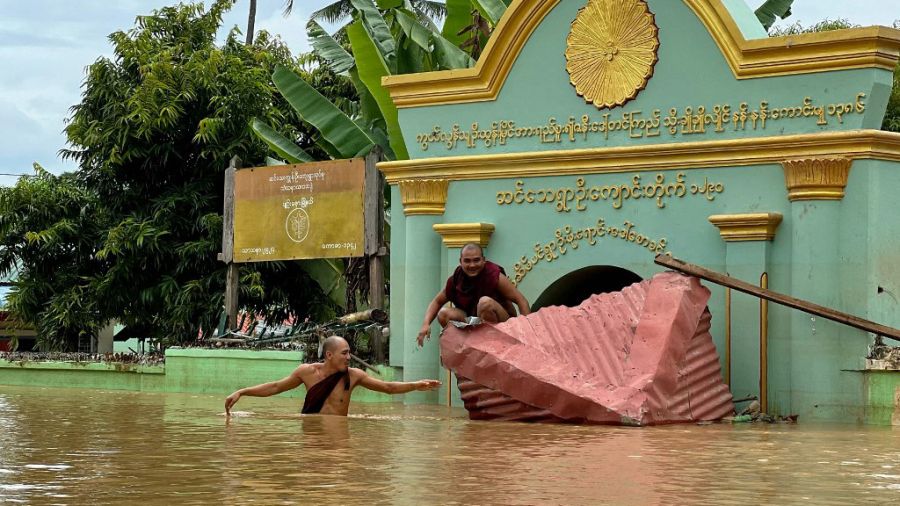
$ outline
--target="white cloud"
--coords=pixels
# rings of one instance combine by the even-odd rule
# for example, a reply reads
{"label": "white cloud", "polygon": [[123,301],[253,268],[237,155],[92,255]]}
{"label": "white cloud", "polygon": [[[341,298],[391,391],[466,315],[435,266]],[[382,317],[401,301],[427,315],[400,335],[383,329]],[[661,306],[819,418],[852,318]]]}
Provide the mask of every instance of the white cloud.
{"label": "white cloud", "polygon": [[[37,160],[51,171],[74,170],[73,164],[58,159],[57,151],[64,146],[65,138],[61,132],[70,106],[78,102],[85,67],[102,55],[111,55],[111,48],[107,38],[111,32],[132,29],[136,17],[166,5],[176,4],[178,0],[0,0],[0,12],[4,13],[0,27],[0,163],[0,172],[30,173],[32,161]],[[793,16],[777,25],[799,22],[810,24],[826,18],[844,18],[861,25],[881,24],[890,25],[900,14],[897,8],[898,0],[794,0]],[[282,16],[284,0],[258,0],[257,27],[280,35],[294,52],[309,50],[304,27],[310,13],[328,4],[331,0],[295,0],[294,11],[288,19]],[[234,25],[246,29],[249,0],[239,0],[225,18],[221,37]],[[762,0],[747,0],[754,9]],[[0,184],[8,183],[6,179],[0,179]]]}
{"label": "white cloud", "polygon": [[[107,37],[110,33],[132,29],[136,16],[148,14],[154,9],[175,4],[177,0],[80,0],[76,1],[54,0],[0,0],[0,11],[4,15],[0,28],[0,112],[0,173],[31,173],[32,162],[37,161],[53,172],[71,171],[76,168],[72,162],[61,160],[56,154],[65,144],[64,127],[69,108],[80,100],[85,68],[102,56],[112,56],[112,49]],[[294,52],[308,49],[305,32],[305,22],[310,12],[326,4],[326,0],[296,0],[293,14],[288,19],[282,16],[283,0],[258,0],[256,27],[280,35]],[[250,0],[239,0],[231,11],[224,16],[221,38],[235,25],[245,31]],[[16,178],[0,175],[0,185],[7,185]]]}

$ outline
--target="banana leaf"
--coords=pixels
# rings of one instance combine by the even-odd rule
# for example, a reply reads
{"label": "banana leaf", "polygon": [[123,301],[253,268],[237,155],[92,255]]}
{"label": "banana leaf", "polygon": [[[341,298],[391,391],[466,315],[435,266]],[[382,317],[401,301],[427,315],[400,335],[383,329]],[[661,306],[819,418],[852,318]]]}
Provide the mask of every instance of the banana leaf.
{"label": "banana leaf", "polygon": [[360,117],[367,119],[370,123],[380,119],[383,123],[383,116],[379,108],[377,103],[372,96],[368,89],[359,77],[359,72],[357,68],[352,68],[349,73],[350,79],[354,86],[359,97],[359,103]]}
{"label": "banana leaf", "polygon": [[[387,24],[372,0],[350,0],[352,5],[362,14],[362,18],[366,27],[379,51],[383,59],[388,65],[389,69],[393,68],[393,64],[396,57],[396,48],[395,41]],[[360,57],[356,54],[358,65]]]}
{"label": "banana leaf", "polygon": [[379,52],[371,33],[361,21],[357,21],[347,26],[347,31],[357,62],[357,67],[360,79],[365,85],[378,105],[386,124],[391,148],[396,156],[402,159],[407,159],[408,155],[399,122],[397,110],[387,91],[381,84],[382,77],[390,74],[389,67]]}
{"label": "banana leaf", "polygon": [[365,126],[370,135],[375,141],[377,145],[382,147],[383,151],[382,154],[384,160],[395,160],[396,157],[391,149],[388,137],[386,133],[386,127],[383,119],[379,119],[374,122],[366,122],[360,119],[356,122],[362,126]]}
{"label": "banana leaf", "polygon": [[397,74],[403,74],[427,72],[433,70],[428,52],[423,50],[420,46],[404,35],[400,43],[400,50],[398,51],[397,68]]}
{"label": "banana leaf", "polygon": [[291,70],[283,66],[278,66],[273,74],[273,80],[276,86],[285,98],[298,113],[303,120],[308,122],[320,132],[324,140],[339,151],[341,158],[349,158],[362,151],[367,147],[375,144],[366,132],[358,127],[349,117]]}
{"label": "banana leaf", "polygon": [[489,20],[492,26],[496,26],[505,11],[507,7],[501,0],[471,0],[474,6],[478,9],[481,14]]}
{"label": "banana leaf", "polygon": [[384,159],[389,160],[395,160],[396,158],[386,134],[386,123],[376,102],[367,88],[358,77],[358,69],[355,68],[350,71],[351,81],[356,89],[360,98],[360,105],[362,112],[362,116],[354,120],[360,127],[367,131],[376,144],[382,147]]}
{"label": "banana leaf", "polygon": [[[474,65],[474,60],[467,54],[435,32],[429,30],[423,26],[413,17],[407,13],[399,10],[396,13],[396,18],[407,37],[418,45],[424,50],[432,53],[433,59],[439,69],[445,69],[466,68]],[[431,46],[432,40],[434,44],[433,52]]]}
{"label": "banana leaf", "polygon": [[471,12],[473,8],[471,0],[446,0],[447,15],[442,30],[442,36],[456,46],[460,46],[465,40],[465,36],[459,33],[473,22]]}
{"label": "banana leaf", "polygon": [[355,62],[352,56],[330,35],[314,20],[310,20],[307,25],[307,32],[310,42],[316,53],[327,61],[334,72],[340,74],[344,74],[355,66]]}
{"label": "banana leaf", "polygon": [[282,160],[266,156],[265,158],[265,162],[266,166],[276,166],[287,165],[288,163]]}
{"label": "banana leaf", "polygon": [[314,144],[327,154],[332,159],[337,159],[346,158],[342,152],[337,149],[332,145],[325,140],[320,136],[314,138]]}
{"label": "banana leaf", "polygon": [[262,140],[276,153],[281,156],[290,163],[297,163],[310,162],[315,159],[289,139],[283,136],[273,128],[258,119],[254,118],[251,123],[251,127],[255,134]]}
{"label": "banana leaf", "polygon": [[321,288],[326,295],[334,302],[342,308],[346,308],[346,283],[343,274],[344,270],[341,260],[331,259],[314,259],[300,261],[300,266]]}
{"label": "banana leaf", "polygon": [[433,52],[435,59],[439,62],[441,69],[454,69],[471,67],[475,65],[475,60],[471,56],[460,49],[449,41],[440,37],[436,37],[434,41],[435,46]]}
{"label": "banana leaf", "polygon": [[785,19],[791,15],[791,6],[794,0],[768,0],[756,10],[755,14],[766,30],[769,30],[776,20],[776,15],[778,18]]}
{"label": "banana leaf", "polygon": [[431,52],[431,32],[419,23],[414,17],[398,9],[395,13],[396,18],[406,36],[427,52]]}

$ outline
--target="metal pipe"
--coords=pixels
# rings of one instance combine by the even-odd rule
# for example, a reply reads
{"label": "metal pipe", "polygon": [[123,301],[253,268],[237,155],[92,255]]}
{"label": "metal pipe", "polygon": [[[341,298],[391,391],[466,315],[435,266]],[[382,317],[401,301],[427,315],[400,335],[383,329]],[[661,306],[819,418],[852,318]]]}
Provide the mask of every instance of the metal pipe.
{"label": "metal pipe", "polygon": [[[760,307],[760,322],[759,337],[760,341],[759,372],[759,387],[760,397],[759,401],[763,412],[768,412],[767,397],[767,371],[768,373],[767,360],[768,318],[768,301],[761,297],[759,301]],[[763,290],[768,288],[768,275],[765,271],[761,276],[760,281],[760,286]]]}
{"label": "metal pipe", "polygon": [[674,258],[667,255],[660,254],[655,257],[655,263],[662,266],[724,286],[795,309],[881,336],[900,341],[900,329],[889,327],[823,306],[758,287],[736,279]]}
{"label": "metal pipe", "polygon": [[731,386],[731,370],[732,352],[731,317],[732,301],[731,288],[726,288],[725,299],[725,366],[724,377],[726,385],[730,388]]}

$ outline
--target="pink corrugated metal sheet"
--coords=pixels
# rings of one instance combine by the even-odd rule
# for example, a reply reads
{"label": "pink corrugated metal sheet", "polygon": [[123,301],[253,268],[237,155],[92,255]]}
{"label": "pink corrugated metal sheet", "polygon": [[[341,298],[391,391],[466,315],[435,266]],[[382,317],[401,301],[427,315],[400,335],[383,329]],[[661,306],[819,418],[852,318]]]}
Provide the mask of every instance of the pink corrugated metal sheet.
{"label": "pink corrugated metal sheet", "polygon": [[696,279],[674,273],[663,273],[614,293],[594,295],[576,308],[548,307],[527,316],[517,317],[496,326],[488,325],[462,330],[449,326],[441,339],[442,359],[460,378],[460,389],[471,418],[530,421],[560,421],[641,425],[718,419],[733,412],[732,396],[721,378],[718,357],[709,332],[710,315],[705,306],[710,293]]}

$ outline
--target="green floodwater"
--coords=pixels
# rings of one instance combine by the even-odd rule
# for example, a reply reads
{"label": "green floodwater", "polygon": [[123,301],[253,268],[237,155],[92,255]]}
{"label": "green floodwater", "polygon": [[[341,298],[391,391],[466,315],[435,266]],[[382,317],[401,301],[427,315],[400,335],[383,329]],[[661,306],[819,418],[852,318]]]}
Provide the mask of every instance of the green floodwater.
{"label": "green floodwater", "polygon": [[288,398],[242,399],[230,421],[223,416],[222,397],[0,386],[0,503],[45,504],[403,504],[662,504],[900,504],[900,429],[868,427],[787,425],[691,425],[645,428],[469,422],[463,410],[434,406],[354,404],[349,418],[296,415],[300,402]]}

